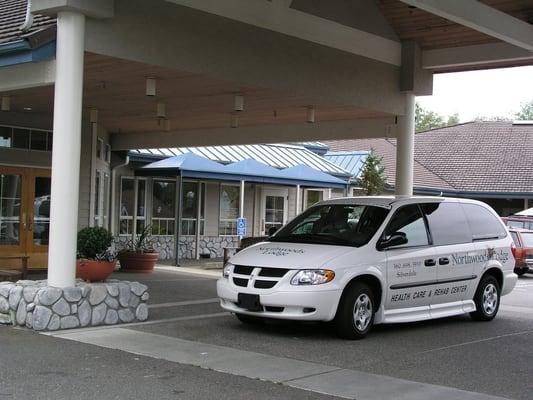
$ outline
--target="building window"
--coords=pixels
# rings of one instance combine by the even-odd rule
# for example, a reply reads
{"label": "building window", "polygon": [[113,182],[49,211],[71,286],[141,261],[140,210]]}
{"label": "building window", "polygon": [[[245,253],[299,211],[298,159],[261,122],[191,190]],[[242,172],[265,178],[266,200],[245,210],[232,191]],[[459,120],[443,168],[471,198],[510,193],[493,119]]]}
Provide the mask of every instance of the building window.
{"label": "building window", "polygon": [[124,178],[124,176],[121,180],[120,199],[120,206],[119,229],[119,234],[124,235],[129,235],[133,234],[133,221],[134,199],[134,178]]}
{"label": "building window", "polygon": [[52,132],[43,130],[33,130],[22,128],[15,128],[7,126],[0,126],[0,147],[21,149],[26,150],[47,151],[51,151],[52,147]]}
{"label": "building window", "polygon": [[101,213],[101,208],[100,204],[101,196],[101,172],[97,170],[95,176],[94,199],[94,226],[102,226]]}
{"label": "building window", "polygon": [[[183,191],[182,200],[182,222],[181,235],[196,235],[196,228],[198,208],[198,182],[184,182],[182,187]],[[205,213],[205,184],[201,183],[200,216],[200,235],[204,235],[204,229],[205,221],[204,217]]]}
{"label": "building window", "polygon": [[107,163],[111,163],[111,146],[108,144],[106,144],[105,149],[106,149],[105,160]]}
{"label": "building window", "polygon": [[104,147],[104,143],[103,139],[99,138],[97,138],[97,148],[96,157],[102,160],[105,160]]}
{"label": "building window", "polygon": [[[146,222],[146,179],[139,179],[137,185],[137,194],[135,194],[135,182],[134,178],[124,177],[121,180],[120,211],[119,234],[126,235],[139,234],[144,229]],[[136,225],[135,230],[133,224],[135,204],[135,196],[137,196],[137,204]]]}
{"label": "building window", "polygon": [[305,209],[306,209],[319,202],[323,200],[324,195],[324,191],[322,190],[308,190],[306,191],[307,195],[306,198]]}
{"label": "building window", "polygon": [[220,209],[219,232],[220,235],[237,235],[237,219],[239,215],[239,204],[240,190],[238,186],[221,185],[220,196]]}
{"label": "building window", "polygon": [[175,213],[175,182],[160,180],[154,180],[153,184],[152,207],[152,234],[157,235],[174,235]]}

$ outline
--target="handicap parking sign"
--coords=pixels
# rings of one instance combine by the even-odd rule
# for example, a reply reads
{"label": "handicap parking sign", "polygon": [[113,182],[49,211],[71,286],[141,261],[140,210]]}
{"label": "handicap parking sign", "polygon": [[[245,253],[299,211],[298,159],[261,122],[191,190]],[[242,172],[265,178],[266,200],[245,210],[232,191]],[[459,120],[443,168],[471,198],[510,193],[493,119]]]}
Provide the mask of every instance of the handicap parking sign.
{"label": "handicap parking sign", "polygon": [[247,222],[246,218],[238,218],[237,221],[237,235],[240,236],[245,236],[246,234]]}

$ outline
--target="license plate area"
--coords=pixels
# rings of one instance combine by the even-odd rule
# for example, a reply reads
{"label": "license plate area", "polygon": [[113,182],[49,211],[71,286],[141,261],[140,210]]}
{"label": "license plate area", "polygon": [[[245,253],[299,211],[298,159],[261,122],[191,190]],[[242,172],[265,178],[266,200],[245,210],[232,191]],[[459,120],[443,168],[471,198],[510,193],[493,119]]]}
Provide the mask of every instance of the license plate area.
{"label": "license plate area", "polygon": [[260,302],[260,296],[255,294],[251,294],[239,293],[238,296],[238,306],[249,311],[261,311],[264,309],[263,308]]}

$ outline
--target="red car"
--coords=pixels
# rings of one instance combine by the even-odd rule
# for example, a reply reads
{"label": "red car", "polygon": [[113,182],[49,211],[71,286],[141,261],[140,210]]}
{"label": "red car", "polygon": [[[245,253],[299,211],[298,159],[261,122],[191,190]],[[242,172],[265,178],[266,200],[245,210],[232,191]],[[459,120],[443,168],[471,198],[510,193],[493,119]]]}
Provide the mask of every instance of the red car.
{"label": "red car", "polygon": [[533,272],[533,230],[529,230],[517,228],[508,228],[516,247],[514,250],[514,254],[516,262],[514,272],[518,275],[522,275],[527,272]]}

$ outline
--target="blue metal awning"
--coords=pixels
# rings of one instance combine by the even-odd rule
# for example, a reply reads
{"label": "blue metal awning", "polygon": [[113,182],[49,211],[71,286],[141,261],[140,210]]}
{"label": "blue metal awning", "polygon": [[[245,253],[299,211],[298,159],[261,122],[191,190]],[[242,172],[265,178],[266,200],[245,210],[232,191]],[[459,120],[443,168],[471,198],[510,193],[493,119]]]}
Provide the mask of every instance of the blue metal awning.
{"label": "blue metal awning", "polygon": [[225,165],[216,162],[192,153],[186,153],[154,162],[137,169],[135,173],[140,176],[179,176],[191,178],[230,181],[241,181],[287,185],[298,185],[312,187],[345,188],[348,182],[304,165],[299,165],[281,170],[252,159],[248,159]]}

